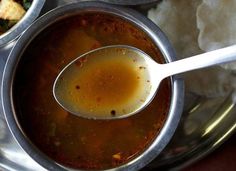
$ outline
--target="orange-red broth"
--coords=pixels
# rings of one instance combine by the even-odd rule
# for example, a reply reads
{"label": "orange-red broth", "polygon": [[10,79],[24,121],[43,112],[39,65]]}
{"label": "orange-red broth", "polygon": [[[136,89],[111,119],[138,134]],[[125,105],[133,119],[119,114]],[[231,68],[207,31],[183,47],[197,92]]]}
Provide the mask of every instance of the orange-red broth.
{"label": "orange-red broth", "polygon": [[90,50],[102,46],[116,44],[124,44],[134,46],[141,49],[150,55],[158,62],[163,62],[162,57],[159,51],[145,33],[141,31],[126,21],[116,17],[105,14],[87,14],[67,18],[52,26],[38,36],[29,46],[25,51],[16,73],[16,78],[14,84],[14,101],[17,107],[19,121],[23,128],[26,134],[39,149],[55,161],[63,165],[74,168],[85,169],[107,169],[121,165],[136,157],[146,149],[152,142],[162,127],[166,117],[170,103],[170,95],[171,93],[169,80],[163,81],[155,98],[151,104],[144,110],[138,114],[128,118],[124,119],[108,121],[84,119],[73,115],[62,109],[57,103],[53,97],[52,90],[53,83],[60,70],[73,59]]}

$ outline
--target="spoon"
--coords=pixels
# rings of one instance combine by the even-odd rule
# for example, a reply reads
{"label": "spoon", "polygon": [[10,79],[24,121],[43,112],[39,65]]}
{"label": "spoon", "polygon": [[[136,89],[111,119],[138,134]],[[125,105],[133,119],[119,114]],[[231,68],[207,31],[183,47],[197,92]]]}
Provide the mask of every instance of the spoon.
{"label": "spoon", "polygon": [[229,62],[236,60],[236,45],[231,46],[213,51],[194,56],[173,62],[163,64],[159,64],[156,62],[148,55],[142,51],[134,47],[123,45],[114,45],[96,49],[82,55],[71,62],[60,72],[55,81],[53,87],[53,94],[57,102],[66,110],[71,113],[85,118],[100,119],[113,119],[124,118],[135,114],[147,107],[155,96],[161,81],[165,78],[170,76],[189,71]]}

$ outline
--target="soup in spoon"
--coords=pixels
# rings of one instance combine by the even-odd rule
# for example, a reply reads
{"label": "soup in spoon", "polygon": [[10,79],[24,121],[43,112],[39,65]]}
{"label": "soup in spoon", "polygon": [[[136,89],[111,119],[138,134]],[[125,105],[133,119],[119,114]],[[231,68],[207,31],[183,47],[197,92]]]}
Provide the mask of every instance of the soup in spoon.
{"label": "soup in spoon", "polygon": [[[16,70],[15,80],[13,86],[13,98],[16,108],[17,117],[20,125],[25,134],[39,150],[61,165],[72,168],[81,169],[89,169],[93,170],[114,168],[126,163],[137,157],[150,146],[163,126],[168,113],[171,99],[171,87],[169,78],[163,81],[156,96],[150,105],[144,110],[133,116],[123,119],[105,121],[81,118],[73,115],[65,110],[55,101],[52,91],[53,84],[60,71],[71,61],[83,54],[93,49],[104,46],[118,44],[124,44],[136,47],[144,51],[154,58],[157,62],[161,63],[165,62],[161,53],[147,33],[144,32],[134,24],[120,17],[104,13],[99,13],[83,12],[85,13],[63,19],[59,21],[40,33],[30,44],[25,51]],[[80,83],[76,89],[77,83],[72,85],[73,91],[78,91],[77,88],[82,90],[83,86]]]}
{"label": "soup in spoon", "polygon": [[107,119],[127,117],[127,114],[131,114],[137,112],[141,109],[149,94],[152,86],[149,77],[146,64],[144,60],[131,50],[125,49],[121,46],[110,46],[97,49],[81,56],[66,66],[60,73],[55,81],[53,90],[55,99],[57,100],[60,105],[73,114],[87,118],[102,119]]}

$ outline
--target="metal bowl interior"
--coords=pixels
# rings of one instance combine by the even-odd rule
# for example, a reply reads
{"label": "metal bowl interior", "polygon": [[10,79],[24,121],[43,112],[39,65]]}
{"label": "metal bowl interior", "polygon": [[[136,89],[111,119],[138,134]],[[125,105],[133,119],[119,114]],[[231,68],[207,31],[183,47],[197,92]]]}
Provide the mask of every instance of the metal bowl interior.
{"label": "metal bowl interior", "polygon": [[102,1],[114,4],[123,5],[133,5],[131,6],[136,5],[144,5],[154,3],[160,1],[158,0],[100,0]]}
{"label": "metal bowl interior", "polygon": [[[111,4],[121,5],[124,6],[133,6],[146,5],[153,4],[161,0],[97,0],[100,2],[105,2]],[[59,4],[64,4],[70,2],[68,3],[72,2],[76,2],[79,0],[58,0],[59,2]]]}
{"label": "metal bowl interior", "polygon": [[[175,55],[173,50],[164,34],[160,30],[158,27],[145,17],[137,12],[130,9],[114,6],[99,2],[79,2],[77,3],[73,3],[53,10],[39,19],[25,31],[23,35],[20,37],[12,51],[5,67],[3,75],[2,88],[2,101],[4,113],[9,127],[12,133],[22,148],[37,162],[49,170],[70,170],[70,168],[66,168],[49,158],[37,149],[31,142],[25,134],[17,120],[17,111],[15,111],[12,93],[12,89],[15,75],[16,68],[24,51],[32,40],[41,32],[54,23],[66,17],[89,11],[98,12],[102,12],[118,16],[132,23],[142,30],[147,33],[156,45],[161,50],[166,62],[169,62],[175,60]],[[175,131],[180,119],[183,107],[184,91],[183,83],[181,79],[175,76],[171,78],[171,88],[172,92],[171,97],[171,102],[169,112],[165,123],[160,133],[149,147],[139,156],[129,162],[114,169],[119,170],[137,170],[145,166],[159,154],[169,142]]]}
{"label": "metal bowl interior", "polygon": [[18,22],[11,28],[6,32],[4,34],[0,35],[0,47],[9,43],[16,39],[24,30],[32,24],[35,19],[39,16],[41,9],[42,9],[45,2],[45,0],[34,0],[31,6],[22,19]]}

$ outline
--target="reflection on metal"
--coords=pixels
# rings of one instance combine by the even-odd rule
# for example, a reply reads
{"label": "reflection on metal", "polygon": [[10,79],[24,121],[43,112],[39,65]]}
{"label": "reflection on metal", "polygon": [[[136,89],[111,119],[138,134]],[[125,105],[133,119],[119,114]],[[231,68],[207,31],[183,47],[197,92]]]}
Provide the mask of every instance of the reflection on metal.
{"label": "reflection on metal", "polygon": [[219,144],[227,137],[231,134],[232,134],[232,133],[236,128],[236,122],[222,137],[217,141],[213,144],[213,147],[218,145]]}
{"label": "reflection on metal", "polygon": [[[173,168],[178,169],[191,163],[204,156],[218,147],[236,131],[236,109],[231,96],[216,98],[210,98],[200,97],[195,95],[190,92],[186,92],[186,100],[185,109],[180,124],[172,140],[161,154],[154,161],[144,168],[145,171],[152,170],[161,170]],[[27,155],[19,146],[14,139],[6,125],[3,115],[1,104],[0,106],[0,170],[13,171],[17,171],[21,170],[28,171],[44,171],[44,169]],[[0,80],[2,77],[2,73],[10,48],[11,47],[5,48],[0,49]],[[56,7],[55,3],[61,4],[61,0],[55,1],[46,1],[47,10]]]}
{"label": "reflection on metal", "polygon": [[3,141],[5,139],[6,135],[6,128],[7,130],[6,126],[7,127],[3,119],[0,118],[0,141]]}
{"label": "reflection on metal", "polygon": [[21,152],[21,150],[12,148],[13,149],[4,149],[4,151],[3,155],[5,156],[6,160],[11,161],[12,161],[12,165],[14,162],[16,165],[20,163],[22,164],[22,167],[27,168],[30,170],[30,169],[34,169],[38,171],[47,171],[44,169],[39,165],[25,153]]}
{"label": "reflection on metal", "polygon": [[[152,163],[147,166],[144,170],[153,170],[157,169],[163,170],[176,169],[180,169],[194,162],[208,154],[218,147],[230,137],[236,130],[236,108],[232,101],[231,93],[229,96],[216,98],[210,98],[200,97],[193,94],[187,91],[185,102],[187,102],[185,105],[185,110],[182,117],[180,125],[177,129],[175,134],[171,141],[161,154]],[[213,130],[203,136],[206,130],[210,126],[215,123],[217,123]],[[227,113],[224,119],[219,119],[223,113]]]}
{"label": "reflection on metal", "polygon": [[216,126],[218,126],[224,118],[228,115],[235,105],[234,104],[230,104],[229,108],[228,108],[222,113],[218,119],[217,119],[207,128],[202,136],[206,136],[205,135],[210,133],[215,127],[216,129]]}
{"label": "reflection on metal", "polygon": [[197,110],[201,105],[201,103],[198,104],[193,108],[189,111],[189,114],[194,113],[196,110],[197,112]]}

